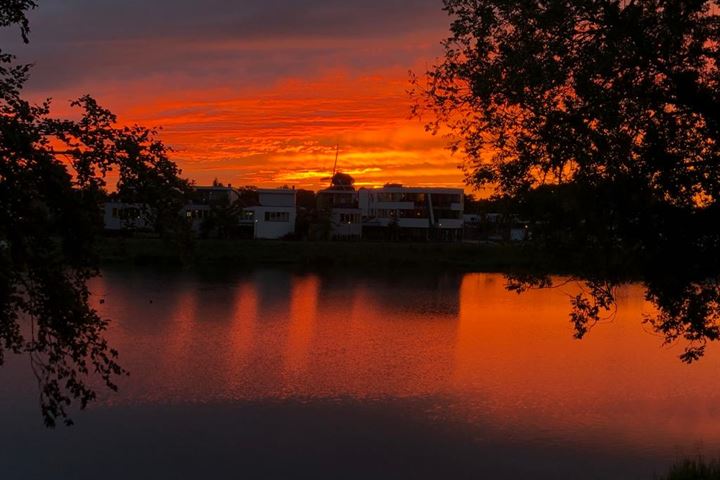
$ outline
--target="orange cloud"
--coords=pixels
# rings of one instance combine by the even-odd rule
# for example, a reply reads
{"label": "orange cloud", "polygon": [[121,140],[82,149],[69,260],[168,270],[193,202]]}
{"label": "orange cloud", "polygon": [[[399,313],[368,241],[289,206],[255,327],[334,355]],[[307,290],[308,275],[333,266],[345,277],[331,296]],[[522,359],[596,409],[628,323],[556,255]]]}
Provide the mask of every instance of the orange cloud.
{"label": "orange cloud", "polygon": [[187,92],[182,99],[157,97],[127,108],[122,117],[123,121],[162,126],[161,138],[175,149],[174,156],[186,174],[203,184],[217,178],[236,185],[245,184],[275,186],[291,183],[300,188],[319,188],[325,185],[335,160],[336,146],[340,147],[338,169],[355,176],[359,184],[376,185],[388,182],[444,186],[462,186],[462,174],[457,168],[460,159],[450,157],[441,139],[428,134],[418,120],[409,118],[409,103],[406,73],[395,70],[357,77],[341,72],[330,73],[321,78],[309,79],[289,78],[267,88],[241,92],[226,97],[216,92]]}
{"label": "orange cloud", "polygon": [[[36,99],[54,96],[57,115],[69,114],[66,100],[88,92],[119,115],[120,122],[162,127],[161,138],[174,149],[173,156],[187,176],[202,184],[216,179],[236,185],[278,186],[290,183],[299,188],[322,188],[333,167],[337,144],[340,149],[338,168],[355,176],[358,184],[375,185],[390,182],[435,186],[463,186],[463,175],[441,139],[425,132],[421,122],[410,118],[408,69],[422,73],[440,52],[439,42],[447,33],[447,17],[434,0],[417,1],[411,12],[401,0],[374,0],[362,3],[313,0],[314,8],[298,7],[278,15],[268,2],[251,1],[256,8],[225,5],[222,10],[199,8],[197,2],[176,0],[171,9],[148,5],[147,17],[137,18],[136,12],[122,1],[100,7],[87,0],[77,0],[93,7],[83,11],[59,4],[56,12],[40,9],[33,21],[35,35],[22,60],[37,64],[29,87]],[[74,27],[60,29],[55,18],[64,14]],[[132,23],[117,19],[133,18]]]}

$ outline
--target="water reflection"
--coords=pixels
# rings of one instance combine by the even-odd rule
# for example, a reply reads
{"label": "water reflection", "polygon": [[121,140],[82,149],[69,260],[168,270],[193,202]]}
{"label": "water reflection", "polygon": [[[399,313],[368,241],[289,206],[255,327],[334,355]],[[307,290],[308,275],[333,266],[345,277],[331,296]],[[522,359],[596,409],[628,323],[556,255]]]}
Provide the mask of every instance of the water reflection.
{"label": "water reflection", "polygon": [[[489,417],[501,424],[557,428],[571,434],[606,426],[641,439],[648,438],[646,428],[679,438],[693,426],[692,418],[682,424],[666,421],[677,414],[684,416],[719,397],[716,382],[708,381],[719,364],[714,356],[689,369],[675,359],[679,349],[661,346],[662,342],[646,331],[638,320],[655,312],[653,305],[644,300],[642,286],[621,287],[615,299],[619,308],[610,325],[596,330],[582,342],[573,341],[573,326],[567,322],[568,299],[579,293],[574,283],[553,290],[534,290],[520,296],[507,291],[504,276],[480,274],[422,278],[354,277],[340,274],[308,275],[267,270],[242,276],[232,282],[208,283],[189,275],[164,278],[146,274],[138,276],[107,272],[103,288],[107,293],[104,313],[116,319],[109,340],[123,352],[123,361],[133,374],[118,394],[105,397],[106,402],[167,402],[206,401],[215,399],[440,397],[453,399],[453,414]],[[717,423],[701,416],[702,430],[720,436]]]}
{"label": "water reflection", "polygon": [[[716,278],[701,278],[689,277],[676,271],[664,271],[660,274],[646,275],[644,297],[653,307],[651,312],[644,314],[637,319],[652,329],[657,335],[662,337],[664,346],[684,342],[684,348],[679,357],[683,362],[692,363],[704,356],[708,343],[720,340],[720,280]],[[617,312],[617,297],[622,283],[605,278],[553,279],[549,275],[529,274],[507,275],[507,289],[521,294],[529,290],[554,288],[574,284],[577,291],[569,296],[570,311],[569,316],[574,329],[574,337],[582,340],[597,323],[612,320]]]}
{"label": "water reflection", "polygon": [[[553,279],[558,289],[531,289],[519,296],[508,290],[505,276],[490,274],[404,275],[308,274],[279,271],[256,271],[216,280],[180,273],[109,271],[92,286],[106,301],[97,308],[114,320],[108,333],[109,342],[120,350],[123,365],[132,372],[116,394],[105,393],[95,408],[188,407],[187,415],[210,415],[201,405],[268,405],[295,400],[311,408],[334,405],[346,415],[370,409],[384,419],[393,411],[413,424],[430,421],[435,435],[461,435],[468,460],[482,451],[500,455],[507,467],[515,457],[542,463],[550,448],[561,466],[584,458],[621,469],[611,458],[651,458],[654,466],[668,463],[679,454],[704,451],[711,455],[720,450],[720,382],[715,381],[720,358],[712,352],[692,367],[676,360],[684,346],[666,345],[637,319],[658,314],[641,285],[613,287],[617,311],[608,324],[596,329],[581,342],[574,339],[575,327],[567,320],[569,300],[583,293],[576,283]],[[358,419],[355,428],[365,428],[371,437],[393,435],[380,424]]]}

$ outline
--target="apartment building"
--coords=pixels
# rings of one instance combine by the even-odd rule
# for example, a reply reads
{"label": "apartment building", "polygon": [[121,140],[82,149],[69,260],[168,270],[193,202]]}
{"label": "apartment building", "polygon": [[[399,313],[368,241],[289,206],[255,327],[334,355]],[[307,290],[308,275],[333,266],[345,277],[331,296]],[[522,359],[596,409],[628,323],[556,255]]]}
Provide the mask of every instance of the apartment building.
{"label": "apartment building", "polygon": [[390,236],[404,239],[455,241],[462,239],[463,227],[464,193],[462,189],[452,188],[406,187],[399,185],[388,185],[382,188],[372,189],[361,189],[358,193],[359,206],[363,217],[363,227],[367,232],[383,230],[392,234]]}
{"label": "apartment building", "polygon": [[340,189],[336,187],[320,191],[317,196],[317,205],[319,214],[329,222],[329,235],[331,239],[343,239],[347,240],[358,239],[362,238],[362,212],[359,207],[358,192],[351,188]]}
{"label": "apartment building", "polygon": [[280,239],[294,233],[297,216],[296,193],[295,189],[257,189],[257,195],[258,205],[248,206],[243,209],[242,224],[253,224],[253,238],[260,239]]}

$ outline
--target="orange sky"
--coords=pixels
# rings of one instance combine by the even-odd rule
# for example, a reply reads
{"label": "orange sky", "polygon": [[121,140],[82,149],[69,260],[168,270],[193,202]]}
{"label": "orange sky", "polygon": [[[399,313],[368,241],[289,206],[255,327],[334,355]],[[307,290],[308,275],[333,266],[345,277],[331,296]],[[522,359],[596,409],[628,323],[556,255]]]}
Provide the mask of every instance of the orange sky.
{"label": "orange sky", "polygon": [[242,93],[215,91],[186,92],[181,99],[171,94],[129,107],[122,117],[145,124],[163,126],[162,138],[176,150],[176,157],[188,174],[200,182],[207,182],[216,177],[235,184],[271,185],[290,184],[305,188],[319,188],[333,167],[337,144],[340,149],[337,168],[354,176],[359,185],[375,185],[392,182],[432,185],[460,185],[462,180],[456,158],[451,158],[441,139],[426,133],[420,121],[409,118],[409,100],[407,94],[407,72],[377,71],[358,76],[340,70],[312,78],[283,78],[274,85]]}
{"label": "orange sky", "polygon": [[310,0],[301,6],[288,0],[249,0],[241,6],[222,0],[203,2],[158,0],[148,7],[136,1],[120,2],[80,0],[46,1],[31,16],[32,33],[30,46],[13,45],[21,60],[36,63],[28,89],[33,98],[54,97],[56,115],[67,113],[67,100],[89,92],[119,116],[121,122],[163,127],[160,137],[175,150],[173,156],[187,176],[202,184],[216,179],[235,185],[280,186],[286,184],[302,188],[322,188],[333,166],[336,144],[340,145],[339,169],[354,176],[359,185],[379,185],[388,182],[434,186],[463,186],[459,157],[452,157],[441,139],[426,133],[420,120],[410,119],[409,70],[422,73],[441,51],[440,44],[450,24],[438,0],[399,1]]}

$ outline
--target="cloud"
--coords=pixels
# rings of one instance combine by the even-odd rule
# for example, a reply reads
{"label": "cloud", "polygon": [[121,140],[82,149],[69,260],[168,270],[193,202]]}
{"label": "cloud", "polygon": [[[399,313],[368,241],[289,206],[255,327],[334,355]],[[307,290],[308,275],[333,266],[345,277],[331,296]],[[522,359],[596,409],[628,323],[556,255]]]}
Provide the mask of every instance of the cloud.
{"label": "cloud", "polygon": [[16,31],[3,31],[0,40],[23,61],[36,63],[27,91],[35,99],[54,97],[57,114],[68,114],[67,100],[89,92],[114,111],[123,122],[162,126],[161,138],[175,149],[174,157],[187,175],[204,184],[216,177],[235,184],[275,185],[293,180],[303,187],[318,187],[334,156],[336,143],[341,145],[343,169],[357,172],[358,182],[385,183],[382,179],[412,183],[460,185],[463,177],[439,139],[426,134],[417,120],[409,120],[408,69],[422,70],[440,51],[439,44],[449,25],[440,0],[238,0],[45,0],[31,16],[31,45],[21,45]]}
{"label": "cloud", "polygon": [[4,31],[2,37],[3,45],[10,43],[23,59],[37,64],[35,77],[30,86],[35,89],[57,88],[112,79],[128,80],[162,76],[178,77],[185,86],[195,81],[224,80],[267,82],[278,76],[289,75],[305,76],[317,69],[341,67],[363,69],[394,64],[407,64],[407,53],[430,37],[435,47],[447,25],[437,0],[365,0],[361,1],[317,0],[246,0],[241,2],[225,0],[161,0],[147,1],[125,0],[47,0],[31,13],[32,39],[30,46],[22,46],[15,30]]}

